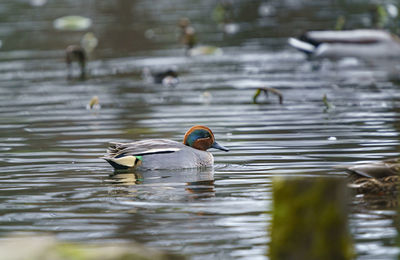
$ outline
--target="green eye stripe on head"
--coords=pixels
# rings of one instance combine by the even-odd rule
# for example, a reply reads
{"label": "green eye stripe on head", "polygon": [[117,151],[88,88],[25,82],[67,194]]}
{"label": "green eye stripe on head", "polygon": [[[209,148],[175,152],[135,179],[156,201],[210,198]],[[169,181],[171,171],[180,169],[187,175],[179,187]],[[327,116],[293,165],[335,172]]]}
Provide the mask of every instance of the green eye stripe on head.
{"label": "green eye stripe on head", "polygon": [[202,129],[196,129],[198,130],[194,130],[192,133],[191,132],[187,138],[186,143],[187,145],[192,146],[194,142],[198,139],[203,138],[207,138],[211,137],[210,133],[209,132]]}

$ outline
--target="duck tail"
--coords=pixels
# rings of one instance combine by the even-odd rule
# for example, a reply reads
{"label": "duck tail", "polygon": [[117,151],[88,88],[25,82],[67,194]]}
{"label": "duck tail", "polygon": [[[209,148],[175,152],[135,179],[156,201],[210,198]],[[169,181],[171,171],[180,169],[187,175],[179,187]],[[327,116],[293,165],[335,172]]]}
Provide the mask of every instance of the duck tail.
{"label": "duck tail", "polygon": [[315,52],[316,46],[313,45],[313,44],[294,38],[289,38],[288,40],[288,44],[300,51],[301,51],[307,54],[311,54]]}
{"label": "duck tail", "polygon": [[127,169],[135,167],[141,164],[142,156],[135,156],[129,155],[131,156],[125,156],[118,158],[113,157],[109,157],[105,156],[100,158],[103,159],[107,161],[114,169],[119,170]]}

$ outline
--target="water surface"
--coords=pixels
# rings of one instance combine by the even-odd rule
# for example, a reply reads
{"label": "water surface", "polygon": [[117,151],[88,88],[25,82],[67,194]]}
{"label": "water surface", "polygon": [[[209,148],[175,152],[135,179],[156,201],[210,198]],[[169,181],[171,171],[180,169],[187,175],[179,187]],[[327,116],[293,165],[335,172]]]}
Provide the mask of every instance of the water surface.
{"label": "water surface", "polygon": [[[60,239],[96,242],[138,241],[150,246],[184,253],[195,259],[223,258],[228,259],[265,259],[269,238],[268,229],[271,218],[273,177],[301,176],[307,177],[346,176],[333,166],[377,160],[398,156],[400,95],[398,89],[396,61],[371,63],[353,59],[313,62],[287,45],[287,38],[309,29],[332,28],[338,14],[346,14],[352,26],[363,26],[366,5],[357,2],[344,4],[322,1],[234,1],[235,21],[240,29],[235,35],[224,34],[211,17],[215,1],[72,1],[50,2],[41,7],[35,7],[24,1],[9,1],[0,3],[0,130],[0,232],[2,236],[12,232],[54,232]],[[212,129],[218,142],[230,148],[231,152],[212,151],[215,156],[215,169],[179,171],[156,171],[140,175],[128,174],[114,176],[111,166],[99,158],[104,154],[109,141],[125,141],[149,138],[168,138],[180,141],[188,128],[197,124],[207,125]],[[395,242],[398,233],[394,221],[397,212],[390,206],[375,207],[358,197],[352,197],[351,229],[359,259],[394,259],[399,252]],[[65,32],[53,30],[52,21],[58,17],[72,14],[84,15],[94,20],[92,30],[100,40],[88,66],[90,77],[85,81],[65,79],[64,48],[70,44],[78,44],[84,32]],[[201,43],[222,47],[223,56],[185,57],[183,48],[178,42],[177,22],[181,16],[190,16]],[[144,66],[155,71],[175,66],[181,75],[178,86],[163,86],[147,82],[140,77]],[[274,87],[284,94],[284,102],[280,105],[276,96],[259,97],[259,104],[251,103],[255,87]],[[87,110],[86,106],[95,94],[100,98],[101,110]],[[325,94],[334,107],[327,110],[322,100]],[[270,13],[259,11],[260,4],[270,9]]]}

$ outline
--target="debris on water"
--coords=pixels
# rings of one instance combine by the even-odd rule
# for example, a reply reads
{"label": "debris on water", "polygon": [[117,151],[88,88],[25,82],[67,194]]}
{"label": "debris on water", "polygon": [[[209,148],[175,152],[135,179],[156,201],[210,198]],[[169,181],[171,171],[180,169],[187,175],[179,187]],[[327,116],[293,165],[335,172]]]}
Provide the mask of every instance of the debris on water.
{"label": "debris on water", "polygon": [[335,26],[335,30],[343,30],[345,27],[346,22],[346,18],[342,15],[341,15],[337,18]]}
{"label": "debris on water", "polygon": [[219,2],[215,7],[212,14],[213,20],[217,23],[220,30],[227,34],[234,34],[238,32],[239,30],[239,25],[233,21],[235,20],[234,16],[234,13],[232,4],[228,2]]}
{"label": "debris on water", "polygon": [[98,44],[98,40],[93,32],[88,32],[84,34],[81,39],[81,45],[85,50],[88,55],[90,55],[97,46]]}
{"label": "debris on water", "polygon": [[156,35],[154,30],[152,29],[147,29],[144,34],[147,39],[153,39],[155,36]]}
{"label": "debris on water", "polygon": [[206,91],[205,91],[200,95],[200,99],[203,104],[210,104],[212,99],[212,94],[210,92]]}
{"label": "debris on water", "polygon": [[197,38],[195,29],[190,25],[190,20],[187,18],[181,18],[179,22],[179,26],[181,29],[180,42],[185,45],[185,54],[188,56],[211,55],[222,55],[223,53],[222,49],[218,47],[214,46],[203,45],[197,46]]}
{"label": "debris on water", "polygon": [[322,99],[323,102],[325,106],[324,110],[325,112],[329,110],[334,108],[334,105],[329,102],[326,94],[325,93]]}
{"label": "debris on water", "polygon": [[151,83],[161,84],[165,86],[174,86],[178,84],[179,80],[177,70],[175,67],[168,68],[168,69],[156,72],[152,72],[149,67],[145,67],[142,71],[142,77],[146,82]]}
{"label": "debris on water", "polygon": [[89,103],[87,104],[86,108],[89,110],[97,110],[101,108],[99,101],[99,100],[98,96],[93,96]]}
{"label": "debris on water", "polygon": [[86,17],[74,15],[70,15],[72,16],[66,16],[58,18],[54,20],[53,25],[55,29],[61,30],[82,31],[88,29],[92,24],[92,23],[91,19]]}
{"label": "debris on water", "polygon": [[253,96],[253,103],[256,104],[257,104],[257,99],[259,95],[263,92],[266,96],[267,98],[268,96],[268,92],[270,92],[278,96],[279,100],[279,104],[283,104],[283,96],[281,92],[274,88],[268,87],[263,87],[261,88],[257,88],[255,94]]}

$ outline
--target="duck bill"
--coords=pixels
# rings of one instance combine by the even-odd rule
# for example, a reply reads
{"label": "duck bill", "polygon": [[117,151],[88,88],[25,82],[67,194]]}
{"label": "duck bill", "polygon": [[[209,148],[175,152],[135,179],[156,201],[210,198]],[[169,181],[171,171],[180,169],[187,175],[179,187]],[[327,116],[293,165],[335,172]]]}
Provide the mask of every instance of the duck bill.
{"label": "duck bill", "polygon": [[217,149],[228,152],[229,150],[229,149],[221,145],[216,142],[215,141],[211,147]]}

